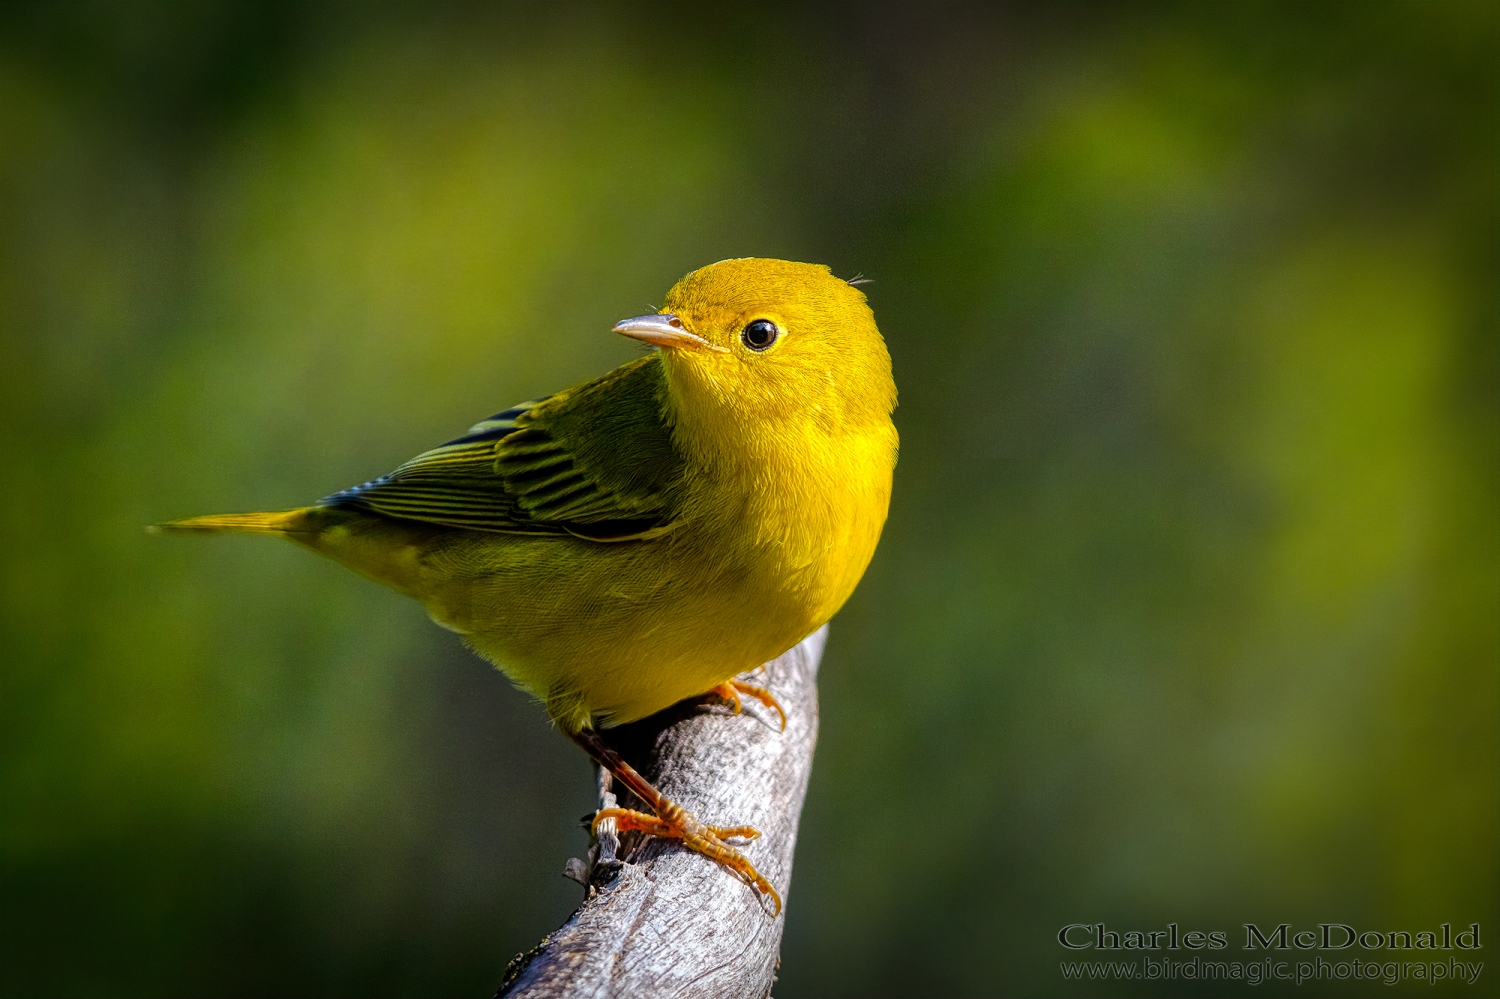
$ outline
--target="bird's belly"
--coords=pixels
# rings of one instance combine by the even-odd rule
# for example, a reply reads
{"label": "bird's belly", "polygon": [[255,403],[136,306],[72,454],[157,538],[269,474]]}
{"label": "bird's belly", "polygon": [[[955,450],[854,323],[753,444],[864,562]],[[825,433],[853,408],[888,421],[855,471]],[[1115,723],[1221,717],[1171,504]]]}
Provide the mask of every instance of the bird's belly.
{"label": "bird's belly", "polygon": [[850,595],[871,558],[883,525],[889,493],[889,468],[864,491],[825,495],[780,496],[777,508],[748,505],[715,522],[684,524],[671,534],[648,541],[602,544],[574,539],[466,534],[423,555],[432,584],[419,587],[433,618],[465,634],[471,646],[548,704],[548,711],[563,728],[631,722],[708,690],[781,654],[828,620]]}
{"label": "bird's belly", "polygon": [[532,549],[531,555],[449,586],[425,601],[435,619],[463,633],[475,650],[498,665],[515,682],[547,703],[550,715],[566,729],[589,723],[612,725],[636,720],[706,691],[781,654],[825,622],[848,593],[832,594],[814,565],[789,575],[765,570],[767,560],[757,555],[734,561],[692,543],[599,545],[568,540],[526,540],[521,545]]}
{"label": "bird's belly", "polygon": [[[558,724],[572,728],[591,721],[614,725],[641,718],[712,687],[783,652],[823,622],[810,619],[815,610],[759,572],[705,552],[700,545],[651,543],[603,545],[569,539],[496,539],[477,536],[469,544],[489,547],[483,559],[463,550],[429,554],[433,578],[445,580],[422,595],[434,619],[462,633],[476,650],[502,668],[512,680],[545,701]],[[483,566],[480,571],[455,572],[455,566]]]}

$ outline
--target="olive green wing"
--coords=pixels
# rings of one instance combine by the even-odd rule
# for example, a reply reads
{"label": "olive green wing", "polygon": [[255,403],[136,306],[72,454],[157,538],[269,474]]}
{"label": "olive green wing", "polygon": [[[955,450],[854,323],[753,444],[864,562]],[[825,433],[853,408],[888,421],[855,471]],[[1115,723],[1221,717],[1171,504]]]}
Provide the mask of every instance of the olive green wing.
{"label": "olive green wing", "polygon": [[604,542],[655,536],[671,529],[683,464],[662,417],[663,380],[659,360],[652,355],[626,365],[594,381],[559,394],[513,407],[473,426],[467,434],[412,459],[383,477],[326,498],[320,505],[361,509],[389,517],[474,530],[540,535],[571,535]]}

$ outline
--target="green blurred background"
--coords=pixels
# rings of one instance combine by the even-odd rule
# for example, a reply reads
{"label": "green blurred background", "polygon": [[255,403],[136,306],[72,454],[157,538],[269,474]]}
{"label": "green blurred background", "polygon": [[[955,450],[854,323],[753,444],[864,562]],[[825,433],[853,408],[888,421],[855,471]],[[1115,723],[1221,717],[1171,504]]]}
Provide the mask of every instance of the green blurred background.
{"label": "green blurred background", "polygon": [[[1064,984],[1055,934],[1064,923],[1227,929],[1236,950],[1246,921],[1414,930],[1479,921],[1497,942],[1500,668],[1500,137],[1497,6],[1486,3],[1227,5],[420,5],[204,3],[9,3],[0,9],[0,581],[0,994],[489,996],[509,959],[559,924],[580,898],[561,865],[584,849],[591,767],[534,705],[401,598],[286,544],[148,537],[141,525],[187,514],[296,506],[382,472],[498,408],[586,379],[637,354],[609,325],[646,309],[684,271],[730,255],[785,256],[875,277],[869,294],[896,361],[903,451],[886,538],[859,592],[835,622],[822,674],[823,730],[791,889],[778,997],[1196,993],[1194,984]],[[1473,990],[1408,983],[1383,993],[1489,992],[1496,968]]]}

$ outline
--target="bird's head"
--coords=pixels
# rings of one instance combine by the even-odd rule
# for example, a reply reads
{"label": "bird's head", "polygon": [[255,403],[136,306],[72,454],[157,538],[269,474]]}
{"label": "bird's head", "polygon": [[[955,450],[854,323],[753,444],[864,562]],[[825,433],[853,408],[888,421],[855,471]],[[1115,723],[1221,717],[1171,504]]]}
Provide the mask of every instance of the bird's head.
{"label": "bird's head", "polygon": [[717,436],[742,435],[761,427],[770,432],[818,428],[830,435],[888,426],[896,395],[889,355],[863,292],[831,274],[827,266],[759,258],[722,260],[686,275],[670,290],[658,314],[623,320],[614,331],[660,347],[674,421]]}

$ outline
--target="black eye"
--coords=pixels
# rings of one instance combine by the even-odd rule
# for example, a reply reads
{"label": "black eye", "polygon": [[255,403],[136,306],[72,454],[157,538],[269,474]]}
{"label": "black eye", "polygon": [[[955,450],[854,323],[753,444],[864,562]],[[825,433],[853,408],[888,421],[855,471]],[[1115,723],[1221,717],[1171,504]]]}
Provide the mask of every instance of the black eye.
{"label": "black eye", "polygon": [[757,319],[748,324],[742,332],[741,339],[748,348],[755,351],[764,351],[773,345],[778,337],[780,331],[774,322],[766,319]]}

